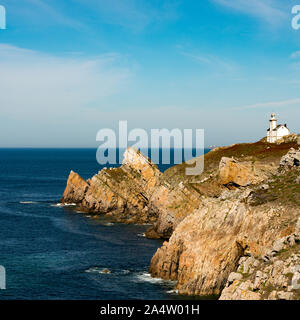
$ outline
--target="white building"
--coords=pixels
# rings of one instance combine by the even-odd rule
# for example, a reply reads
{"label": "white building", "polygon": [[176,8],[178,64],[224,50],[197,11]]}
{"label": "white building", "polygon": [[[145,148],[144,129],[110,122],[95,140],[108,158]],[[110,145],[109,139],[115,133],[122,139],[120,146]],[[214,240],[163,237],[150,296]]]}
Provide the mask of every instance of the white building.
{"label": "white building", "polygon": [[270,120],[270,126],[268,130],[267,131],[267,142],[272,143],[273,143],[282,138],[290,134],[290,130],[288,129],[286,124],[282,125],[282,124],[277,125],[277,120],[274,113],[272,113]]}

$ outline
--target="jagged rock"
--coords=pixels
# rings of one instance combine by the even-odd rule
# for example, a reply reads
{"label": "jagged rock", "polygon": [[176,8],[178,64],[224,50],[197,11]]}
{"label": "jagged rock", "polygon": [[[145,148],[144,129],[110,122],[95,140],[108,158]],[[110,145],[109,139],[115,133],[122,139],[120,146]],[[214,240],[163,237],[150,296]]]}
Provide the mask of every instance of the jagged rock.
{"label": "jagged rock", "polygon": [[61,202],[68,203],[72,202],[75,203],[80,203],[84,198],[86,192],[89,186],[89,184],[80,176],[76,173],[72,171],[71,171],[68,178],[67,185],[64,192],[62,197]]}
{"label": "jagged rock", "polygon": [[122,164],[122,169],[132,175],[132,179],[137,180],[141,184],[142,190],[149,199],[153,192],[159,180],[161,174],[156,165],[153,163],[139,151],[131,147],[129,147],[124,154],[124,158]]}
{"label": "jagged rock", "polygon": [[219,167],[219,171],[220,183],[224,185],[231,185],[231,184],[239,186],[247,186],[251,184],[256,184],[263,181],[267,178],[266,171],[271,171],[269,170],[273,167],[268,164],[254,164],[248,161],[246,162],[239,162],[232,158],[223,157],[220,162]]}
{"label": "jagged rock", "polygon": [[154,227],[153,226],[151,227],[145,232],[145,236],[149,239],[160,239],[161,237],[161,235],[157,233]]}
{"label": "jagged rock", "polygon": [[[300,244],[289,243],[287,240],[295,235],[295,233],[275,241],[275,242],[271,251],[275,251],[279,250],[276,256],[273,256],[266,262],[255,259],[256,262],[252,264],[252,267],[247,269],[245,264],[248,260],[253,261],[253,258],[243,257],[239,260],[239,264],[237,270],[243,274],[243,278],[232,282],[230,278],[228,278],[227,284],[221,295],[221,299],[237,299],[239,300],[245,298],[245,289],[247,293],[247,298],[252,299],[252,297],[248,296],[248,292],[253,290],[260,295],[262,299],[274,300],[281,299],[283,300],[300,299],[300,256],[299,252]],[[281,248],[284,243],[284,252]],[[270,294],[270,289],[272,290]]]}
{"label": "jagged rock", "polygon": [[300,288],[300,266],[298,265],[292,268],[293,275],[291,283],[292,284],[291,286],[291,290],[299,290]]}
{"label": "jagged rock", "polygon": [[[169,241],[162,248],[158,249],[151,262],[150,273],[154,276],[178,281],[176,288],[180,294],[198,294],[203,295],[220,293],[225,285],[231,272],[239,272],[250,276],[257,268],[259,261],[253,256],[268,256],[268,264],[283,248],[291,246],[294,242],[289,240],[292,232],[297,229],[297,222],[300,214],[299,207],[291,207],[287,210],[278,203],[268,202],[262,205],[254,207],[247,205],[246,201],[227,197],[227,199],[203,199],[198,209],[184,219],[176,228]],[[274,268],[273,272],[278,281],[272,280],[275,284],[285,286],[287,282],[286,277],[280,277],[278,269]],[[240,264],[243,264],[242,270],[237,267],[241,257],[248,254],[252,256],[242,258]],[[253,278],[252,286],[255,287]]]}
{"label": "jagged rock", "polygon": [[300,239],[300,217],[297,221],[295,228],[294,234],[295,232],[296,239]]}
{"label": "jagged rock", "polygon": [[276,144],[288,143],[292,143],[293,142],[299,144],[300,144],[300,135],[295,134],[297,133],[292,133],[292,134],[285,136],[282,138],[276,141]]}
{"label": "jagged rock", "polygon": [[291,148],[287,154],[281,158],[280,165],[281,168],[289,169],[295,166],[295,167],[299,167],[300,163],[300,149],[296,150],[293,148]]}
{"label": "jagged rock", "polygon": [[293,300],[293,295],[295,295],[291,292],[287,292],[279,291],[281,292],[277,292],[277,295],[280,300]]}
{"label": "jagged rock", "polygon": [[277,291],[273,290],[275,291],[272,291],[268,297],[268,300],[278,300],[278,298]]}
{"label": "jagged rock", "polygon": [[[235,271],[241,256],[247,252],[251,252],[256,255],[263,255],[265,251],[272,250],[274,236],[281,237],[289,232],[290,228],[286,227],[282,222],[288,218],[295,226],[299,213],[298,208],[283,211],[277,216],[277,210],[270,211],[270,204],[254,208],[248,207],[245,203],[235,200],[205,199],[194,213],[185,218],[177,227],[168,242],[158,250],[152,259],[149,271],[155,277],[160,277],[166,279],[177,280],[177,288],[180,294],[198,294],[202,295],[213,294],[219,294],[226,282],[230,273]],[[256,259],[249,257],[244,263],[245,272],[252,272],[257,264]]]}
{"label": "jagged rock", "polygon": [[237,280],[241,280],[243,277],[241,273],[232,272],[231,274],[230,272],[230,274],[227,281],[227,286],[231,284],[232,283]]}
{"label": "jagged rock", "polygon": [[[299,244],[300,236],[299,207],[292,202],[282,203],[277,198],[267,199],[254,207],[248,201],[251,191],[249,187],[242,187],[253,183],[252,190],[262,190],[270,193],[274,187],[268,177],[277,170],[281,158],[292,146],[297,147],[292,143],[278,145],[259,142],[254,144],[233,145],[216,149],[205,156],[205,173],[192,178],[185,176],[184,170],[187,164],[179,165],[169,169],[162,175],[150,161],[134,150],[128,150],[121,167],[117,169],[104,169],[88,181],[80,180],[78,191],[70,176],[62,201],[77,202],[86,209],[99,213],[104,213],[114,216],[124,222],[150,222],[156,224],[147,232],[154,237],[170,238],[154,255],[149,269],[152,275],[166,279],[177,280],[177,291],[182,294],[222,294],[221,298],[266,299],[270,296],[270,288],[277,293],[291,289],[290,279],[293,266],[299,264],[299,258],[297,254],[281,257],[282,252],[272,246],[276,240],[284,239],[284,254],[288,254],[292,247]],[[227,279],[232,272],[242,274],[238,278],[230,284]],[[228,190],[224,185],[240,186],[235,190]],[[267,184],[271,187],[266,190],[261,183]],[[221,176],[217,174],[219,165],[222,172]],[[282,287],[273,290],[273,285]],[[269,277],[264,283],[265,273]],[[269,286],[267,292],[263,286]],[[238,160],[232,160],[233,155]],[[295,181],[295,175],[291,181]],[[223,290],[227,282],[228,286]]]}
{"label": "jagged rock", "polygon": [[251,282],[250,281],[244,282],[239,281],[235,281],[232,285],[228,287],[223,290],[219,300],[261,300],[262,297],[261,297],[260,293],[254,292],[253,291],[253,286]]}
{"label": "jagged rock", "polygon": [[246,258],[246,259],[243,263],[243,273],[247,273],[246,274],[251,272],[252,271],[252,267],[256,261],[257,260],[253,257],[248,257],[250,258]]}
{"label": "jagged rock", "polygon": [[219,169],[220,182],[225,185],[232,183],[241,186],[246,186],[250,184],[251,183],[251,179],[252,173],[250,169],[245,166],[241,164],[240,164],[235,160],[231,158],[229,158],[223,157],[220,162]]}
{"label": "jagged rock", "polygon": [[[128,148],[124,154],[124,160],[122,166],[118,168],[105,168],[86,182],[76,174],[71,173],[61,202],[71,201],[77,203],[86,210],[101,214],[106,214],[114,217],[119,221],[130,223],[143,223],[154,222],[157,218],[156,212],[149,212],[149,199],[152,194],[161,174],[157,167],[148,159],[138,151],[132,148]],[[79,180],[79,185],[76,180]]]}
{"label": "jagged rock", "polygon": [[149,208],[150,212],[157,212],[158,218],[151,232],[155,231],[155,233],[161,237],[166,239],[170,237],[175,229],[182,220],[196,209],[198,208],[201,202],[201,199],[198,192],[190,186],[185,186],[182,188],[175,188],[167,183],[161,181],[161,183],[154,192],[150,199],[150,203]]}
{"label": "jagged rock", "polygon": [[284,249],[285,245],[284,243],[285,239],[283,238],[284,239],[280,239],[275,242],[273,248],[272,252],[277,253],[282,250]]}
{"label": "jagged rock", "polygon": [[263,184],[261,187],[262,190],[268,190],[269,189],[269,185],[267,184]]}
{"label": "jagged rock", "polygon": [[267,274],[266,274],[259,270],[259,271],[256,272],[256,276],[255,277],[253,289],[255,290],[259,289],[260,286],[266,282],[268,278]]}

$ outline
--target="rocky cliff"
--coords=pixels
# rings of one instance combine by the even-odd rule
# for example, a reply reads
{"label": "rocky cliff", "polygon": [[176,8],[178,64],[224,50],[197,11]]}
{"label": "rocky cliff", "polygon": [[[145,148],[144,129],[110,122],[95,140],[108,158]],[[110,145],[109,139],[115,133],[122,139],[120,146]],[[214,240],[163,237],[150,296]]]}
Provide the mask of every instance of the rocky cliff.
{"label": "rocky cliff", "polygon": [[[221,295],[221,299],[281,298],[280,292],[292,292],[276,286],[276,282],[269,278],[264,282],[277,293],[269,297],[263,290],[263,281],[260,286],[254,284],[257,272],[261,272],[270,277],[265,268],[270,261],[276,262],[277,257],[269,256],[278,241],[297,234],[297,221],[300,216],[299,151],[299,136],[294,135],[286,138],[280,143],[270,144],[262,140],[256,143],[234,145],[215,149],[204,156],[205,171],[200,176],[185,176],[185,169],[191,164],[185,163],[172,167],[163,174],[146,158],[139,152],[131,148],[126,151],[122,167],[115,169],[104,169],[87,181],[72,171],[61,202],[75,202],[83,209],[96,214],[107,214],[122,222],[131,223],[151,223],[152,227],[146,233],[149,238],[165,238],[166,240],[153,257],[149,269],[152,276],[178,281],[176,287],[179,293],[191,295]],[[296,235],[293,246],[288,248],[283,259],[293,259],[299,240]],[[244,262],[250,258],[256,261],[248,272],[242,272]],[[282,295],[297,298],[297,291],[291,295]],[[251,282],[252,283],[246,293],[244,288]],[[286,278],[291,280],[294,275]],[[271,257],[268,262],[266,257]]]}
{"label": "rocky cliff", "polygon": [[276,241],[271,249],[264,256],[256,257],[253,255],[244,256],[239,260],[236,272],[232,272],[229,276],[225,287],[221,295],[220,300],[260,300],[264,299],[271,300],[300,300],[300,217],[293,233]]}
{"label": "rocky cliff", "polygon": [[128,148],[125,153],[122,166],[118,168],[106,168],[100,171],[90,179],[86,181],[82,179],[79,175],[71,171],[64,194],[61,200],[62,203],[71,202],[75,202],[83,210],[97,214],[106,214],[113,217],[119,221],[129,223],[150,223],[155,221],[157,217],[155,212],[149,210],[149,200],[159,180],[161,174],[157,167],[152,163],[138,151],[132,148]]}
{"label": "rocky cliff", "polygon": [[203,198],[212,199],[219,198],[223,192],[237,188],[261,183],[276,171],[281,159],[292,147],[297,148],[297,139],[293,138],[282,144],[271,144],[261,141],[256,143],[238,144],[226,147],[217,148],[204,155],[204,162],[205,170],[200,176],[189,176],[185,175],[185,169],[190,166],[187,162],[173,167],[169,169],[160,177],[160,181],[151,198],[150,205],[151,209],[156,213],[158,218],[151,231],[158,236],[164,238],[169,238],[179,223],[199,207]]}
{"label": "rocky cliff", "polygon": [[[155,277],[176,280],[179,293],[194,295],[219,295],[228,281],[228,277],[238,269],[241,258],[251,256],[260,261],[273,247],[277,240],[297,232],[297,222],[300,215],[300,206],[299,165],[297,161],[300,151],[291,149],[286,156],[275,161],[281,166],[272,165],[268,168],[266,163],[260,179],[251,182],[251,177],[256,176],[254,166],[252,172],[244,163],[222,158],[220,162],[219,179],[228,186],[228,190],[223,191],[220,196],[214,198],[202,195],[200,207],[185,218],[177,227],[169,240],[156,253],[152,259],[150,267],[151,274]],[[235,292],[230,285],[224,298],[230,297],[230,292]],[[248,299],[256,297],[248,292]],[[261,158],[259,166],[264,165]],[[294,243],[298,241],[297,236]]]}

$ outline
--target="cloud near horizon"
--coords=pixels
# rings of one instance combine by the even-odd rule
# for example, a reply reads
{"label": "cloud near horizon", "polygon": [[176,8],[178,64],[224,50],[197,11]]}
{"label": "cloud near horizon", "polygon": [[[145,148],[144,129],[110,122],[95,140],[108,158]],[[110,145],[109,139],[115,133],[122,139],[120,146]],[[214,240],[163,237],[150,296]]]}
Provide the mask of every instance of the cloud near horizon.
{"label": "cloud near horizon", "polygon": [[247,109],[264,108],[268,107],[266,108],[274,107],[272,108],[282,107],[299,104],[300,106],[300,98],[296,98],[294,99],[285,100],[279,101],[274,101],[270,102],[258,103],[250,105],[238,107],[232,109],[238,110]]}
{"label": "cloud near horizon", "polygon": [[16,111],[18,115],[39,112],[56,117],[54,110],[67,112],[79,108],[86,106],[91,107],[97,107],[101,99],[118,92],[131,75],[129,69],[114,66],[120,57],[116,54],[109,54],[96,56],[88,58],[83,58],[79,56],[59,57],[6,44],[0,44],[0,67],[1,71],[0,84],[0,108],[2,115],[10,114]]}
{"label": "cloud near horizon", "polygon": [[[74,126],[79,126],[82,117],[86,109],[104,110],[106,106],[106,100],[125,89],[132,74],[128,68],[120,66],[120,57],[115,53],[85,58],[78,56],[59,57],[6,44],[0,44],[0,68],[1,72],[0,83],[0,110],[1,114],[0,145],[4,145],[8,134],[10,134],[9,140],[15,142],[27,140],[29,145],[40,136],[48,135],[48,139],[44,137],[45,142],[50,139],[49,134],[55,135],[55,130],[63,130],[64,124],[74,121]],[[31,136],[35,132],[28,133],[35,127],[36,136]],[[18,128],[22,128],[23,133],[18,132]]]}
{"label": "cloud near horizon", "polygon": [[[230,135],[224,136],[224,122],[229,124],[233,120],[232,113],[223,110],[216,119],[216,109],[202,106],[196,109],[173,105],[167,106],[157,105],[147,108],[139,108],[135,105],[125,107],[119,104],[112,108],[110,99],[126,91],[133,77],[132,71],[126,66],[120,67],[120,56],[116,54],[108,54],[85,58],[78,56],[55,56],[6,44],[0,44],[0,67],[1,71],[0,86],[0,110],[1,114],[0,141],[0,147],[39,147],[43,146],[54,147],[88,147],[97,146],[96,134],[100,128],[111,128],[117,130],[119,120],[128,120],[129,130],[133,128],[143,128],[147,130],[154,128],[206,128],[206,145],[215,144],[227,144],[231,142],[230,136],[240,132],[239,141],[255,141],[258,136],[263,136],[265,123],[267,122],[267,114],[273,107],[300,104],[300,99],[255,104],[240,108],[240,112],[236,112],[234,118],[235,126],[226,126],[226,131]],[[246,131],[243,120],[245,113],[244,109],[249,109],[247,116],[258,124],[259,131],[252,131],[250,126]],[[266,107],[258,123],[257,118],[257,112],[251,112],[251,108],[258,111],[260,107]]]}

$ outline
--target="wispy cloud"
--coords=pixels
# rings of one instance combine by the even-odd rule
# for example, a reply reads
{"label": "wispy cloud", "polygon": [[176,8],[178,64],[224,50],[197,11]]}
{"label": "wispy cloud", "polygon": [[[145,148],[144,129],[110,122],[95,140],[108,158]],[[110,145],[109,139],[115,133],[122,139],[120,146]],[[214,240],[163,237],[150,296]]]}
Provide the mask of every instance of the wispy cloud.
{"label": "wispy cloud", "polygon": [[73,18],[71,14],[73,12],[70,10],[63,10],[62,3],[61,1],[53,0],[23,0],[21,5],[19,0],[2,0],[1,2],[6,6],[8,11],[10,14],[10,18],[9,20],[11,25],[17,26],[25,21],[31,25],[45,26],[52,25],[59,25],[71,28],[72,29],[79,30],[86,27],[83,23],[77,19]]}
{"label": "wispy cloud", "polygon": [[260,19],[270,24],[275,25],[280,24],[287,18],[290,13],[290,6],[286,2],[277,0],[217,0],[210,0],[218,4],[228,8]]}
{"label": "wispy cloud", "polygon": [[40,10],[44,12],[46,17],[49,16],[53,18],[56,22],[73,28],[80,28],[84,25],[77,20],[71,18],[65,14],[63,13],[54,6],[42,0],[26,0]]}
{"label": "wispy cloud", "polygon": [[179,52],[184,56],[189,58],[198,63],[204,64],[215,70],[219,70],[228,72],[232,72],[236,71],[237,68],[235,64],[231,62],[211,54],[200,54],[183,51]]}
{"label": "wispy cloud", "polygon": [[130,72],[129,68],[117,66],[119,58],[118,54],[109,54],[96,56],[85,58],[79,56],[63,57],[58,57],[5,44],[0,44],[0,68],[1,72],[0,83],[0,108],[2,117],[7,116],[24,118],[25,121],[33,117],[42,121],[46,115],[53,120],[60,115],[64,117],[77,114],[80,117],[78,110],[84,110],[85,107],[102,108],[103,99],[120,91],[128,80],[130,76]]}
{"label": "wispy cloud", "polygon": [[176,19],[178,15],[177,7],[182,0],[167,0],[159,2],[155,1],[152,5],[150,0],[150,2],[138,0],[126,0],[128,1],[120,0],[88,0],[90,1],[82,0],[72,0],[79,3],[85,7],[91,9],[94,15],[98,16],[101,21],[107,24],[118,25],[134,32],[139,32],[141,31],[151,24],[156,23],[161,23]]}
{"label": "wispy cloud", "polygon": [[295,59],[300,58],[300,51],[295,51],[297,52],[293,52],[290,56],[291,59]]}
{"label": "wispy cloud", "polygon": [[282,107],[287,107],[287,106],[299,104],[300,106],[300,98],[297,98],[293,99],[279,101],[277,101],[258,103],[234,108],[232,108],[236,110],[247,109],[264,108],[275,107],[273,108]]}

